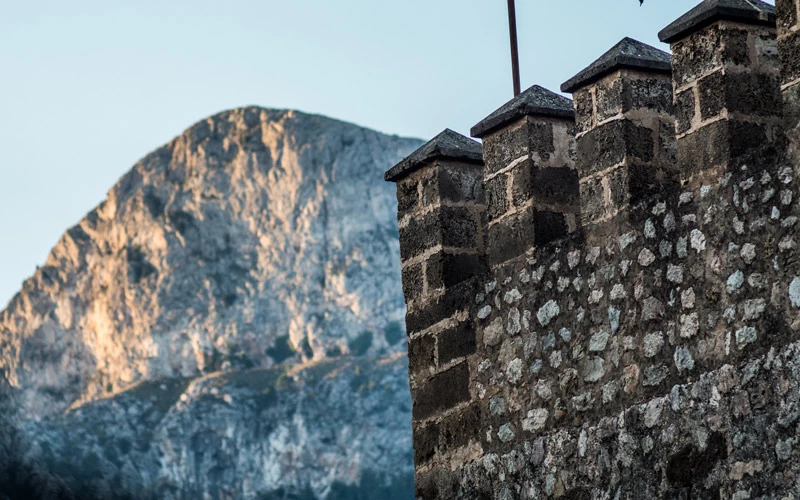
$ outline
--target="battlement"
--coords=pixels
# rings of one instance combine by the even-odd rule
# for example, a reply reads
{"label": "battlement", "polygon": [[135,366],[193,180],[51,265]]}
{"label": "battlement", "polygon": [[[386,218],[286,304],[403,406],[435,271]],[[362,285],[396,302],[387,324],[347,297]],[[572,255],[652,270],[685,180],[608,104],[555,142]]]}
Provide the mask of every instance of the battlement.
{"label": "battlement", "polygon": [[386,174],[397,183],[404,290],[406,299],[418,497],[425,498],[712,498],[791,497],[800,473],[800,449],[793,440],[800,409],[800,264],[797,245],[800,87],[800,0],[778,0],[776,8],[756,0],[706,0],[659,33],[672,55],[627,37],[562,86],[573,101],[535,85],[478,123],[471,132],[482,144],[447,130]]}

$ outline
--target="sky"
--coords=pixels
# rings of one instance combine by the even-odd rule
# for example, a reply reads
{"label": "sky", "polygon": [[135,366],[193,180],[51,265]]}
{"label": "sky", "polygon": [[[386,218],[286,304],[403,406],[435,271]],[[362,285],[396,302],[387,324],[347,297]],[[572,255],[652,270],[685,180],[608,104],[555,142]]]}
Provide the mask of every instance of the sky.
{"label": "sky", "polygon": [[[19,2],[0,0],[0,289],[0,310],[41,263],[62,234],[102,200],[108,190],[136,161],[202,119],[222,110],[248,105],[292,109],[321,114],[397,135],[429,138],[448,127],[467,135],[471,127],[512,97],[506,1],[500,0],[156,0],[92,0]],[[553,90],[627,35],[666,50],[656,33],[696,4],[698,0],[647,0],[640,8],[638,0],[517,0],[522,87],[538,84]]]}

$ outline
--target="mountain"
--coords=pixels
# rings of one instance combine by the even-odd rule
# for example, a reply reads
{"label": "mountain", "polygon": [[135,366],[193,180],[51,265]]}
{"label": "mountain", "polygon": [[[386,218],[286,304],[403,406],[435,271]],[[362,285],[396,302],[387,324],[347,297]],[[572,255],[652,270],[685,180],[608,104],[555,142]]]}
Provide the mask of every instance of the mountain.
{"label": "mountain", "polygon": [[410,496],[413,475],[403,315],[393,186],[382,182],[382,172],[422,144],[419,140],[393,137],[324,117],[289,111],[250,107],[224,112],[199,122],[166,145],[146,156],[109,191],[107,198],[61,238],[47,259],[0,315],[0,371],[14,427],[10,448],[19,449],[19,464],[32,464],[64,487],[156,498],[353,498],[370,489]]}

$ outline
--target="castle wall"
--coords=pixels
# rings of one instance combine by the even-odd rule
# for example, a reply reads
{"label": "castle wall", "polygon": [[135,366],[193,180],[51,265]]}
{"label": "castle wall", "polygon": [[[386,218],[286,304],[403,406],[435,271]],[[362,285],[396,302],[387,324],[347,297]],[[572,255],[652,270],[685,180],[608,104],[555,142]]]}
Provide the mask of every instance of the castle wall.
{"label": "castle wall", "polygon": [[800,0],[776,0],[776,7],[778,18],[778,43],[781,66],[781,85],[784,101],[784,111],[786,119],[786,132],[791,142],[790,150],[796,165],[800,159],[800,105]]}
{"label": "castle wall", "polygon": [[[712,10],[720,3],[707,1],[662,32],[673,48],[672,65],[655,49],[627,39],[565,85],[574,93],[574,120],[561,116],[555,137],[544,145],[576,143],[574,162],[548,166],[573,171],[580,197],[547,187],[548,178],[527,190],[515,191],[518,181],[541,169],[541,127],[530,126],[553,121],[542,108],[532,105],[535,92],[517,99],[486,120],[494,127],[484,135],[482,180],[486,191],[485,245],[470,244],[487,266],[446,288],[449,317],[417,325],[414,308],[441,304],[408,293],[417,493],[419,498],[796,498],[800,496],[800,281],[797,161],[797,62],[799,1],[778,1],[777,33],[771,7],[751,2],[739,12]],[[553,213],[580,214],[577,227],[543,238],[535,214],[549,207]],[[442,356],[442,333],[470,344],[455,357]],[[491,229],[531,213],[522,229],[502,232]],[[397,188],[401,208],[409,192],[424,193],[412,174],[417,191]],[[435,336],[430,348],[418,348],[418,340]],[[524,120],[506,111],[526,109]],[[550,193],[546,205],[538,193]]]}

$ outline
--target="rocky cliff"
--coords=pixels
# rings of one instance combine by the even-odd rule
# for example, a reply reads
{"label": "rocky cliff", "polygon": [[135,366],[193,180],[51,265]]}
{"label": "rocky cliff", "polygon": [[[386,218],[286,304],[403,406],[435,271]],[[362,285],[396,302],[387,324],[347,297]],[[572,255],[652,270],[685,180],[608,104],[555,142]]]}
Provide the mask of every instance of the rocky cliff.
{"label": "rocky cliff", "polygon": [[146,156],[111,189],[106,199],[63,236],[47,259],[0,316],[0,370],[16,410],[19,444],[26,457],[73,485],[89,482],[95,491],[126,491],[137,497],[153,495],[159,498],[354,497],[365,487],[408,492],[411,474],[410,407],[406,377],[405,342],[393,187],[382,182],[380,173],[421,144],[417,140],[392,137],[319,116],[250,107],[222,113],[198,123],[165,146]]}

